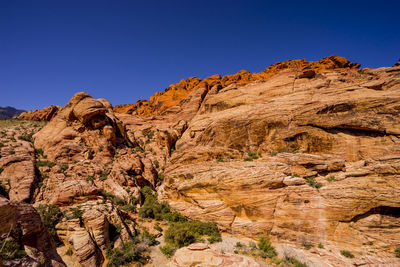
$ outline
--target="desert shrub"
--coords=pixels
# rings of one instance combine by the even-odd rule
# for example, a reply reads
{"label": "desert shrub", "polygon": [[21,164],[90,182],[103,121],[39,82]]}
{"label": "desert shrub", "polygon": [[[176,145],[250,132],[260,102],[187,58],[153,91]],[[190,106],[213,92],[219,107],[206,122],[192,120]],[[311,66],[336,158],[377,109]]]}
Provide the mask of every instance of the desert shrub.
{"label": "desert shrub", "polygon": [[216,160],[218,162],[224,162],[224,158],[223,160],[222,156],[218,156]]}
{"label": "desert shrub", "polygon": [[101,181],[105,181],[108,177],[108,173],[109,172],[105,171],[103,173],[102,171],[101,177],[98,179]]}
{"label": "desert shrub", "polygon": [[259,239],[258,244],[257,244],[260,251],[259,255],[264,258],[269,257],[267,258],[272,258],[276,256],[277,254],[275,248],[273,247],[269,238],[264,236],[261,236]]}
{"label": "desert shrub", "polygon": [[169,258],[175,253],[176,249],[170,245],[166,244],[167,245],[161,246],[159,247],[161,252],[168,258]]}
{"label": "desert shrub", "polygon": [[10,155],[14,155],[15,153],[14,149],[13,151],[12,149],[9,153]]}
{"label": "desert shrub", "polygon": [[345,257],[349,258],[353,258],[355,257],[350,251],[346,250],[342,250],[340,251],[341,255],[343,255]]}
{"label": "desert shrub", "polygon": [[106,256],[108,259],[107,267],[117,267],[121,266],[126,265],[132,262],[138,262],[143,264],[147,262],[148,258],[148,257],[144,256],[145,248],[141,246],[137,246],[134,242],[128,242],[124,244],[122,249],[108,247],[106,251]]}
{"label": "desert shrub", "polygon": [[316,177],[314,176],[310,176],[312,177],[304,177],[304,178],[309,186],[311,186],[311,187],[319,189],[320,188],[323,186],[322,183],[316,182],[315,178],[316,180]]}
{"label": "desert shrub", "polygon": [[209,236],[213,242],[221,241],[221,237],[218,228],[216,224],[212,222],[206,222],[194,221],[190,222],[186,221],[187,222],[174,222],[170,223],[169,227],[164,236],[165,242],[173,247],[178,248],[188,245],[195,242],[204,236]]}
{"label": "desert shrub", "polygon": [[36,209],[40,216],[42,221],[57,244],[61,244],[61,242],[58,236],[55,228],[58,222],[62,219],[63,215],[59,208],[55,205],[49,204],[40,204]]}
{"label": "desert shrub", "polygon": [[67,251],[65,253],[66,255],[71,256],[73,253],[73,251],[71,247],[69,247]]}
{"label": "desert shrub", "polygon": [[33,137],[32,137],[34,133],[33,132],[25,135],[23,135],[18,137],[18,139],[26,141],[33,143]]}
{"label": "desert shrub", "polygon": [[60,164],[60,169],[64,172],[69,168],[68,164],[62,164],[61,166]]}
{"label": "desert shrub", "polygon": [[395,253],[396,257],[400,258],[400,246],[399,246],[395,249]]}
{"label": "desert shrub", "polygon": [[335,180],[335,176],[332,175],[328,177],[327,180],[329,182],[334,182]]}
{"label": "desert shrub", "polygon": [[37,154],[43,157],[44,156],[44,152],[43,149],[38,148],[40,149],[35,149],[36,154]]}
{"label": "desert shrub", "polygon": [[4,170],[4,168],[2,167],[0,167],[0,175]]}
{"label": "desert shrub", "polygon": [[36,167],[49,167],[51,168],[55,166],[55,164],[49,161],[37,161],[36,163]]}
{"label": "desert shrub", "polygon": [[318,248],[323,249],[324,247],[324,245],[320,243],[318,244]]}
{"label": "desert shrub", "polygon": [[163,230],[159,224],[157,222],[154,226],[154,229],[160,232],[164,231]]}
{"label": "desert shrub", "polygon": [[293,257],[288,257],[286,256],[284,260],[285,262],[290,264],[295,267],[307,267],[307,264],[301,262],[295,258]]}
{"label": "desert shrub", "polygon": [[159,166],[159,162],[156,160],[154,160],[153,163],[156,169],[157,168],[158,170]]}
{"label": "desert shrub", "polygon": [[172,212],[167,202],[163,202],[159,203],[157,200],[157,195],[148,187],[146,186],[141,189],[141,193],[145,200],[142,206],[139,210],[139,216],[143,218],[150,218],[158,220],[165,220],[173,222],[180,221],[185,221],[186,219],[184,216],[177,212]]}
{"label": "desert shrub", "polygon": [[4,241],[0,243],[1,245],[0,258],[5,260],[9,260],[21,258],[25,257],[27,255],[25,251],[21,245],[15,240],[12,238],[7,238],[9,239],[4,239]]}
{"label": "desert shrub", "polygon": [[147,245],[151,246],[157,244],[157,242],[155,236],[153,234],[149,233],[147,229],[144,229],[141,233],[140,235],[141,241],[145,242]]}
{"label": "desert shrub", "polygon": [[76,207],[74,208],[70,208],[69,213],[70,211],[70,217],[68,218],[73,219],[78,219],[82,220],[82,218],[84,211],[79,208],[80,207]]}

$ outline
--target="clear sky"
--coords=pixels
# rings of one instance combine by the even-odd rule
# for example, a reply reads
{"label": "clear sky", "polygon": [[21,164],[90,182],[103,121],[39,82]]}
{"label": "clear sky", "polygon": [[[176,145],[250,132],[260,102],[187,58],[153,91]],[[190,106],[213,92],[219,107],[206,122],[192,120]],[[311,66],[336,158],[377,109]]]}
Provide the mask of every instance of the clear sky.
{"label": "clear sky", "polygon": [[234,73],[243,69],[256,73],[278,61],[307,58],[314,61],[332,54],[343,56],[366,67],[392,66],[400,57],[400,0],[360,1],[353,0],[317,1],[259,1],[255,0],[231,1],[186,0],[182,1],[166,0],[108,0],[47,0],[0,0],[0,106],[12,106],[23,109],[37,109],[53,104],[64,106],[75,92],[86,91],[96,98],[106,98],[114,105],[135,102],[139,99],[146,99],[157,91],[162,91],[171,84],[191,76],[203,78],[217,73],[222,75]]}

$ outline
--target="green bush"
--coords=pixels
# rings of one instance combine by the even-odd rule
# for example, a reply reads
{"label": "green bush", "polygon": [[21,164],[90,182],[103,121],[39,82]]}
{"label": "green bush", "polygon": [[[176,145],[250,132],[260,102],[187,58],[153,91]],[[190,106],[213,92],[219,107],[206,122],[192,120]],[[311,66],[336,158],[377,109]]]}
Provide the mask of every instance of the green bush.
{"label": "green bush", "polygon": [[293,257],[285,257],[285,262],[290,264],[295,267],[307,267],[307,264],[301,262],[295,258]]}
{"label": "green bush", "polygon": [[84,211],[79,208],[80,207],[76,207],[74,208],[70,208],[70,215],[71,213],[70,219],[78,219],[82,220],[82,218]]}
{"label": "green bush", "polygon": [[5,260],[9,260],[21,258],[25,257],[27,255],[25,251],[21,245],[15,240],[12,238],[7,238],[9,239],[4,239],[4,241],[0,242],[0,246],[2,249],[0,252],[0,258]]}
{"label": "green bush", "polygon": [[69,168],[68,164],[62,164],[61,166],[60,164],[60,169],[64,172]]}
{"label": "green bush", "polygon": [[139,216],[143,218],[150,218],[158,220],[177,221],[186,220],[185,217],[176,212],[172,213],[169,206],[167,202],[158,203],[157,196],[149,187],[145,186],[140,191],[142,195],[145,200],[142,206],[139,210]]}
{"label": "green bush", "polygon": [[395,249],[395,253],[396,257],[400,258],[400,246],[399,246]]}
{"label": "green bush", "polygon": [[14,155],[15,153],[14,149],[13,151],[12,149],[9,153],[9,154]]}
{"label": "green bush", "polygon": [[271,258],[275,257],[277,254],[275,248],[273,247],[269,238],[264,236],[262,236],[259,238],[258,245],[259,250],[260,248],[260,253],[259,253],[261,257],[266,258],[266,257]]}
{"label": "green bush", "polygon": [[309,186],[311,186],[311,187],[319,189],[320,188],[323,186],[322,183],[316,182],[315,178],[316,180],[316,177],[314,176],[310,176],[312,177],[304,177],[304,178]]}
{"label": "green bush", "polygon": [[157,168],[158,170],[159,166],[159,162],[156,160],[154,160],[153,163],[156,169]]}
{"label": "green bush", "polygon": [[44,152],[43,149],[35,149],[35,151],[37,154],[42,156],[43,157],[44,156]]}
{"label": "green bush", "polygon": [[148,261],[148,257],[142,254],[146,251],[144,247],[138,246],[132,242],[128,242],[123,245],[123,249],[114,248],[108,247],[106,251],[106,256],[108,259],[107,267],[117,267],[121,266],[126,265],[132,262],[138,262],[143,264],[147,262]]}
{"label": "green bush", "polygon": [[157,222],[154,226],[154,229],[160,232],[164,231],[163,230],[159,224]]}
{"label": "green bush", "polygon": [[327,180],[329,182],[334,182],[335,180],[335,176],[332,175],[328,177]]}
{"label": "green bush", "polygon": [[36,163],[36,167],[49,167],[51,168],[55,166],[55,164],[49,161],[37,161]]}
{"label": "green bush", "polygon": [[56,226],[61,219],[62,219],[63,215],[59,208],[55,205],[49,204],[40,204],[36,209],[40,216],[43,223],[46,227],[56,243],[61,245],[61,242],[57,234],[55,226]]}
{"label": "green bush", "polygon": [[153,234],[149,233],[147,229],[144,229],[141,233],[140,235],[141,239],[141,241],[146,242],[144,243],[148,243],[146,244],[150,246],[157,244],[157,242],[155,236]]}
{"label": "green bush", "polygon": [[216,224],[212,222],[205,222],[195,221],[189,222],[174,222],[170,223],[169,227],[164,236],[165,242],[173,247],[178,248],[188,245],[195,242],[204,236],[209,236],[210,242],[214,242],[221,241],[221,237],[218,228]]}
{"label": "green bush", "polygon": [[353,258],[355,257],[350,251],[346,250],[342,250],[340,251],[341,255],[343,255],[345,257],[349,258]]}
{"label": "green bush", "polygon": [[73,251],[71,247],[69,247],[65,254],[69,256],[71,256],[73,253]]}
{"label": "green bush", "polygon": [[26,141],[33,143],[33,137],[32,137],[34,133],[33,132],[22,136],[19,136],[18,139]]}
{"label": "green bush", "polygon": [[159,247],[161,252],[168,258],[170,258],[175,252],[177,250],[173,247],[167,244],[163,246],[161,246]]}

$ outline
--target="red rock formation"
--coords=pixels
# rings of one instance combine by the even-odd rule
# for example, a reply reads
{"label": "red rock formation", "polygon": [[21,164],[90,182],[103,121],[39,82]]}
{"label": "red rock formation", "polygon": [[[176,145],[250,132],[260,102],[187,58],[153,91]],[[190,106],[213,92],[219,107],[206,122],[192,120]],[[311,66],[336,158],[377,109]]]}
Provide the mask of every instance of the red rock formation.
{"label": "red rock formation", "polygon": [[49,121],[54,117],[55,117],[61,108],[60,106],[51,105],[51,106],[36,110],[32,111],[29,111],[21,113],[18,117],[20,119],[32,120],[37,121]]}
{"label": "red rock formation", "polygon": [[167,109],[178,104],[179,102],[187,97],[189,93],[203,86],[210,88],[217,85],[223,87],[225,87],[231,84],[235,84],[239,86],[248,84],[257,81],[263,81],[285,69],[293,68],[301,70],[310,69],[318,71],[325,70],[330,70],[344,68],[359,68],[360,64],[351,62],[345,58],[337,56],[329,56],[316,62],[306,61],[305,59],[301,60],[289,60],[273,64],[260,73],[253,73],[243,70],[235,74],[226,76],[214,75],[203,80],[195,77],[191,77],[187,79],[183,79],[179,82],[171,85],[163,92],[158,92],[151,96],[149,100],[139,100],[134,104],[118,105],[114,107],[114,112],[119,113],[137,114],[144,117],[162,114]]}

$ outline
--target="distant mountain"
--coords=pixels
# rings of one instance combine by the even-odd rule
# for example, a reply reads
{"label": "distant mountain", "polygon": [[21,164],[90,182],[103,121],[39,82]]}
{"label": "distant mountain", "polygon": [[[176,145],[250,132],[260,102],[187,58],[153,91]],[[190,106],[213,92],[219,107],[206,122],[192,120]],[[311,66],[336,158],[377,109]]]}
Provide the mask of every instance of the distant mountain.
{"label": "distant mountain", "polygon": [[20,115],[23,112],[25,112],[25,110],[19,110],[9,106],[5,107],[0,107],[0,119],[5,119]]}

